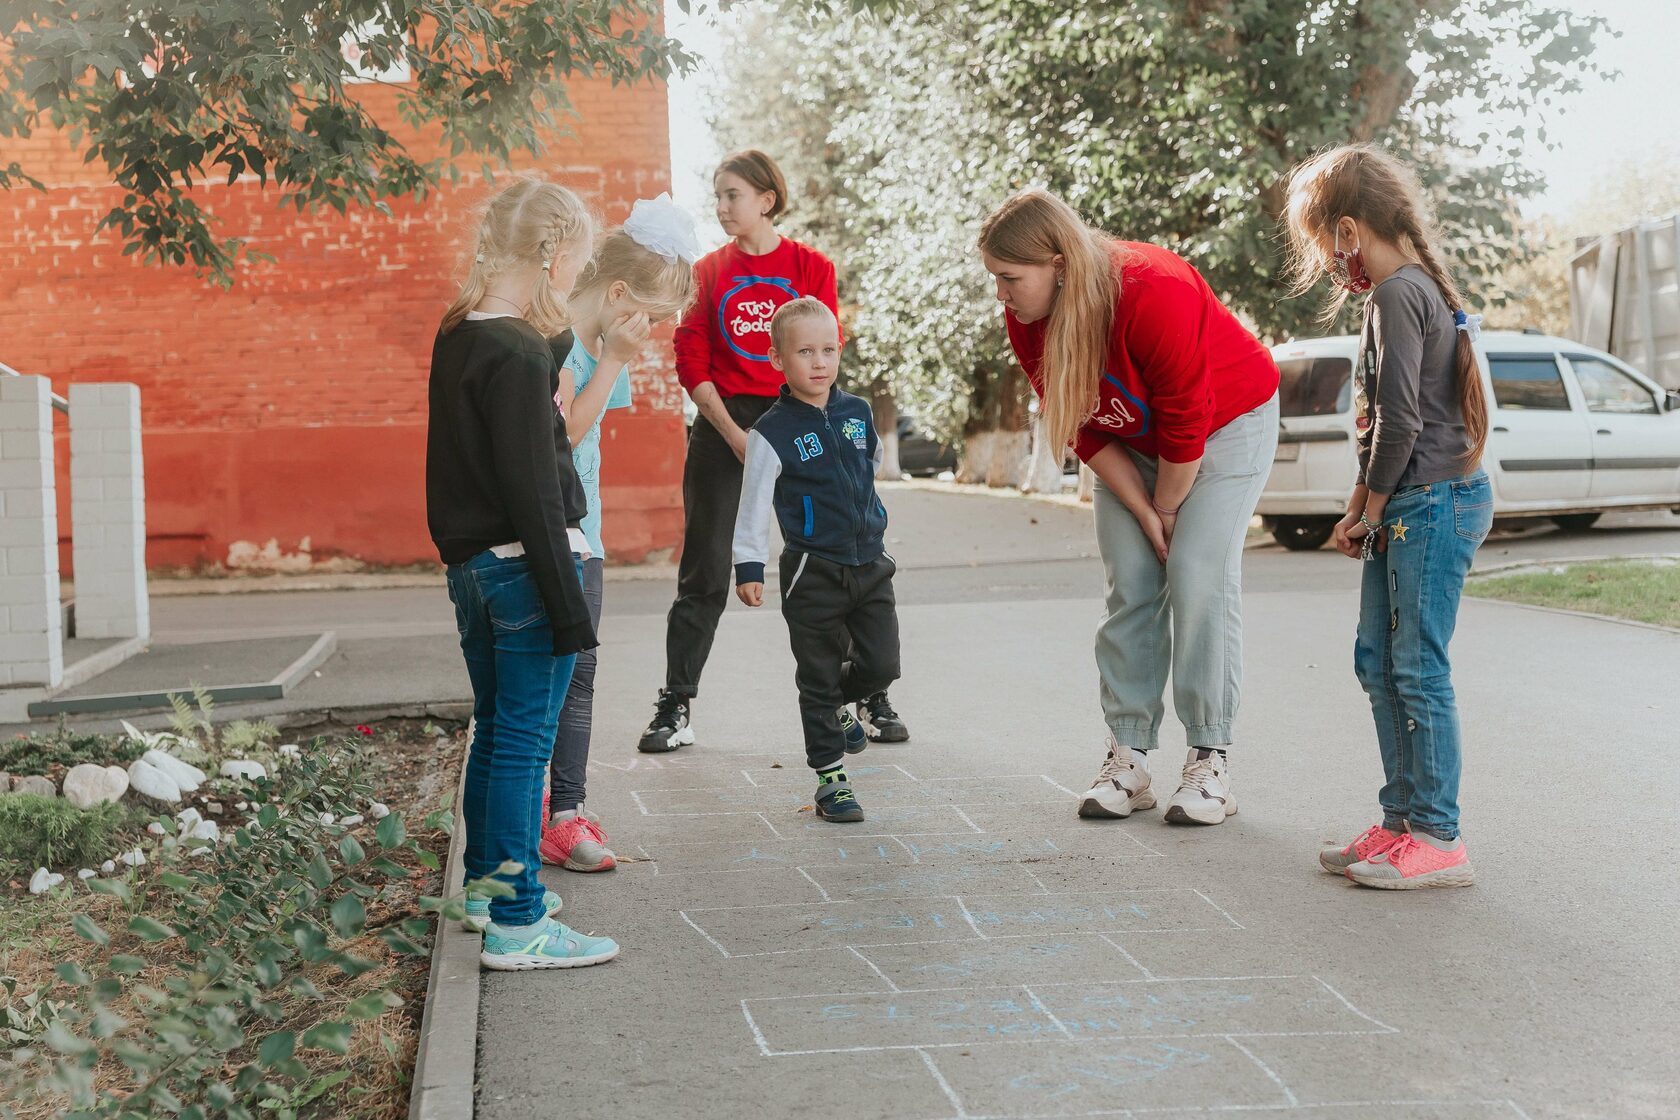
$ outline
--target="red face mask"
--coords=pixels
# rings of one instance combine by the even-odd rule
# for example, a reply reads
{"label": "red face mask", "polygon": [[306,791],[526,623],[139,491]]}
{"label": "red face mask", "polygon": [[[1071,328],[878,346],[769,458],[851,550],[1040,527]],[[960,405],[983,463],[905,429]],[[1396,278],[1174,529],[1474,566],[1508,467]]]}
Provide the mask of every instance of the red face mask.
{"label": "red face mask", "polygon": [[1363,264],[1362,252],[1358,245],[1349,251],[1340,250],[1339,228],[1336,232],[1333,254],[1328,269],[1332,282],[1354,294],[1367,293],[1373,286],[1372,281]]}

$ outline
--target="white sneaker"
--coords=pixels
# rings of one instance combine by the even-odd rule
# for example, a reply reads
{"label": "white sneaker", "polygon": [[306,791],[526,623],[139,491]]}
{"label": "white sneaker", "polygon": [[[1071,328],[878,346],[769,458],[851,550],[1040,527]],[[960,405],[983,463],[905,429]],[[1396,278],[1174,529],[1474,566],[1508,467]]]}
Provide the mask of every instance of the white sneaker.
{"label": "white sneaker", "polygon": [[1170,823],[1196,823],[1210,825],[1222,823],[1225,818],[1236,813],[1237,809],[1231,790],[1227,759],[1216,750],[1191,748],[1184,767],[1180,785],[1168,804],[1163,818]]}
{"label": "white sneaker", "polygon": [[1108,754],[1091,788],[1082,796],[1078,811],[1079,817],[1092,818],[1123,819],[1135,811],[1152,808],[1157,804],[1151,788],[1146,754],[1118,745],[1111,734],[1108,740]]}

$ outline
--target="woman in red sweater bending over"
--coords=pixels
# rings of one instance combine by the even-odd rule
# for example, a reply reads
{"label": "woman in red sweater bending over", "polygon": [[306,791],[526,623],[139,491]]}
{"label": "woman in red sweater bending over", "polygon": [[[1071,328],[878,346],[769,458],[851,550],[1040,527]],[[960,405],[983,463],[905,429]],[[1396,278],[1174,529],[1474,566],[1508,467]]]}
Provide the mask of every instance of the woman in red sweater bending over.
{"label": "woman in red sweater bending over", "polygon": [[[788,191],[782,172],[766,153],[746,149],[726,157],[714,174],[717,219],[732,240],[696,263],[697,297],[677,326],[674,339],[678,378],[700,410],[689,438],[683,480],[685,523],[676,597],[667,618],[667,681],[659,693],[655,716],[638,743],[642,752],[666,752],[694,742],[690,708],[733,582],[731,545],[742,481],[747,431],[777,399],[785,379],[768,362],[770,320],[779,306],[806,295],[819,299],[839,317],[835,265],[820,252],[777,233],[774,222],[787,207]],[[906,734],[882,692],[859,707],[879,739],[903,739]]]}
{"label": "woman in red sweater bending over", "polygon": [[1165,812],[1167,822],[1216,824],[1237,811],[1226,764],[1242,685],[1240,578],[1244,536],[1271,467],[1278,433],[1278,371],[1268,352],[1219,301],[1194,267],[1159,246],[1115,240],[1085,225],[1070,206],[1044,191],[1029,190],[1012,197],[986,219],[979,240],[985,266],[995,277],[1013,349],[1043,403],[1042,422],[1053,447],[1070,443],[1098,477],[1094,519],[1107,582],[1107,613],[1095,640],[1109,750],[1095,783],[1080,799],[1080,816],[1120,818],[1154,806],[1147,753],[1157,745],[1169,667],[1174,681],[1174,703],[1190,748],[1180,783]]}

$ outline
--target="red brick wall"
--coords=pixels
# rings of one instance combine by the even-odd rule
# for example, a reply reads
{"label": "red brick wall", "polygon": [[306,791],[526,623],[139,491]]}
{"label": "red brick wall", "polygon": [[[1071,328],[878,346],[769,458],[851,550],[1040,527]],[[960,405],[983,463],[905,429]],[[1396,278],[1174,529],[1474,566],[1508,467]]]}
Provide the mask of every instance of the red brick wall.
{"label": "red brick wall", "polygon": [[[202,189],[222,235],[245,235],[277,261],[246,267],[232,291],[224,292],[182,270],[143,266],[92,227],[123,195],[57,134],[5,145],[50,190],[0,190],[0,360],[25,373],[46,375],[61,395],[72,381],[128,380],[141,386],[150,565],[214,565],[272,541],[280,553],[315,563],[342,556],[385,565],[435,560],[424,517],[425,390],[431,339],[460,271],[471,228],[461,214],[487,192],[475,175],[420,202],[394,202],[392,218],[375,211],[299,214],[251,179]],[[666,326],[634,372],[634,408],[609,414],[604,431],[605,544],[616,561],[638,562],[678,544],[683,427]],[[584,195],[609,222],[623,219],[632,200],[670,189],[666,88],[650,81],[631,88],[579,81],[570,88],[580,119],[533,166]],[[411,149],[430,155],[430,142],[399,122],[391,90],[369,85],[364,95],[378,117]],[[61,534],[69,535],[68,440],[59,439]]]}

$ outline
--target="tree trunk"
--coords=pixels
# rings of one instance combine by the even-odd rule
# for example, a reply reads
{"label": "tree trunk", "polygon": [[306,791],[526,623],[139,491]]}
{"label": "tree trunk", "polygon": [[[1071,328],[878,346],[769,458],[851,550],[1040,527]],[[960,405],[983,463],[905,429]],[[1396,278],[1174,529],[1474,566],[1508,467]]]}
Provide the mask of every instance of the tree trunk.
{"label": "tree trunk", "polygon": [[996,442],[985,480],[987,485],[993,488],[1022,487],[1030,450],[1030,433],[1024,430],[999,430],[993,434]]}
{"label": "tree trunk", "polygon": [[957,476],[958,482],[981,483],[994,487],[1019,486],[1029,453],[1025,399],[1026,382],[1018,367],[1010,364],[977,368],[971,396],[970,418],[965,427],[964,449]]}
{"label": "tree trunk", "polygon": [[898,480],[905,477],[899,462],[899,440],[897,428],[898,412],[895,399],[890,388],[883,381],[876,381],[871,387],[871,405],[877,435],[881,442],[883,453],[882,464],[875,474],[878,480]]}
{"label": "tree trunk", "polygon": [[1021,488],[1024,492],[1031,493],[1059,494],[1062,487],[1062,454],[1046,446],[1047,441],[1042,436],[1042,413],[1034,415],[1032,426],[1032,452]]}

